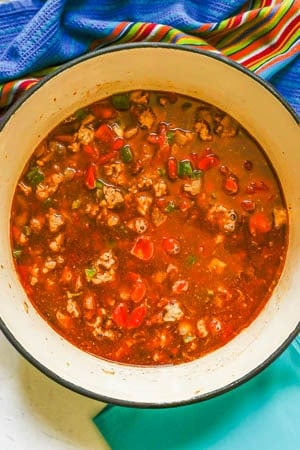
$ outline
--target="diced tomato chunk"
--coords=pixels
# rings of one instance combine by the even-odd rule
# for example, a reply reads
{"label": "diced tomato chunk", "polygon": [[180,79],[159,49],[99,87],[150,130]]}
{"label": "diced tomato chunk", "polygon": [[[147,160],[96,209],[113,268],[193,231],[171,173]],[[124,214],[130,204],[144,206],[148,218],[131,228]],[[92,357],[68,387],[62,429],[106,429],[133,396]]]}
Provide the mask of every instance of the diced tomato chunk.
{"label": "diced tomato chunk", "polygon": [[161,210],[164,210],[166,208],[168,200],[165,196],[161,197],[160,197],[156,199],[156,203],[157,207]]}
{"label": "diced tomato chunk", "polygon": [[264,213],[262,212],[259,212],[252,214],[249,219],[249,228],[251,235],[256,236],[257,234],[261,234],[268,233],[272,228],[272,223],[271,219]]}
{"label": "diced tomato chunk", "polygon": [[139,327],[142,323],[146,315],[147,310],[145,305],[141,305],[137,307],[136,307],[131,313],[128,320],[127,327],[128,329],[135,328]]}
{"label": "diced tomato chunk", "polygon": [[198,153],[191,153],[190,156],[192,162],[194,167],[195,168],[199,170],[206,171],[212,168],[217,166],[220,162],[219,158],[208,146],[200,156]]}
{"label": "diced tomato chunk", "polygon": [[141,305],[137,307],[129,314],[128,309],[126,304],[120,303],[115,309],[112,314],[112,318],[117,325],[122,328],[128,329],[135,328],[139,327],[143,321],[147,310],[145,305]]}
{"label": "diced tomato chunk", "polygon": [[71,269],[67,266],[66,265],[63,269],[60,279],[60,282],[64,284],[69,283],[73,278],[73,274]]}
{"label": "diced tomato chunk", "polygon": [[28,281],[29,274],[29,270],[28,266],[22,265],[18,265],[18,272],[20,276],[22,283],[25,283],[25,285]]}
{"label": "diced tomato chunk", "polygon": [[219,159],[216,155],[212,154],[210,155],[204,156],[200,158],[197,162],[197,169],[205,171],[214,167],[218,165],[219,163]]}
{"label": "diced tomato chunk", "polygon": [[147,141],[152,144],[159,144],[160,142],[160,138],[158,134],[156,133],[150,133],[147,138]]}
{"label": "diced tomato chunk", "polygon": [[137,238],[132,249],[131,250],[131,254],[142,260],[146,261],[151,259],[153,257],[154,251],[154,245],[150,238],[146,236],[142,236],[138,238]]}
{"label": "diced tomato chunk", "polygon": [[15,226],[12,226],[12,232],[13,238],[17,241],[19,240],[21,233],[21,229],[17,226],[13,225]]}
{"label": "diced tomato chunk", "polygon": [[138,303],[144,299],[147,290],[145,282],[143,280],[139,279],[134,285],[130,295],[131,300],[136,303]]}
{"label": "diced tomato chunk", "polygon": [[189,287],[188,281],[184,280],[178,280],[173,284],[172,289],[173,293],[178,294],[180,294],[186,292],[188,289],[188,285]]}
{"label": "diced tomato chunk", "polygon": [[223,324],[222,327],[222,340],[225,344],[227,342],[233,337],[234,333],[233,328],[231,324]]}
{"label": "diced tomato chunk", "polygon": [[122,328],[126,328],[127,327],[128,317],[128,310],[127,305],[123,304],[125,303],[119,303],[121,304],[117,305],[112,314],[112,318],[113,320],[116,324],[117,325]]}
{"label": "diced tomato chunk", "polygon": [[127,273],[127,280],[133,283],[135,283],[140,280],[141,280],[141,276],[138,273],[130,271],[130,272]]}
{"label": "diced tomato chunk", "polygon": [[106,124],[102,123],[99,127],[95,132],[95,136],[101,141],[104,143],[112,143],[114,140],[116,136],[116,135],[112,129],[111,127]]}
{"label": "diced tomato chunk", "polygon": [[180,253],[181,248],[180,243],[177,239],[171,238],[164,238],[163,241],[163,248],[167,254],[171,255],[175,255],[179,253]]}
{"label": "diced tomato chunk", "polygon": [[92,163],[86,170],[85,178],[85,182],[86,186],[90,189],[94,189],[95,188],[96,180],[96,168],[95,164]]}
{"label": "diced tomato chunk", "polygon": [[108,105],[102,104],[96,104],[92,106],[92,111],[93,113],[98,119],[102,119],[106,120],[111,119],[116,117],[118,113],[117,112],[114,108]]}
{"label": "diced tomato chunk", "polygon": [[115,150],[119,150],[124,147],[125,143],[125,140],[124,139],[120,137],[116,137],[113,142],[112,145],[112,149]]}
{"label": "diced tomato chunk", "polygon": [[223,187],[226,193],[230,195],[234,195],[238,193],[239,189],[238,178],[231,174],[225,179]]}
{"label": "diced tomato chunk", "polygon": [[88,144],[84,145],[83,146],[83,151],[90,156],[92,157],[90,158],[97,159],[99,156],[99,152],[97,148],[94,145]]}
{"label": "diced tomato chunk", "polygon": [[114,150],[104,154],[101,154],[98,159],[97,162],[99,166],[103,165],[109,162],[115,158],[117,154],[118,153]]}

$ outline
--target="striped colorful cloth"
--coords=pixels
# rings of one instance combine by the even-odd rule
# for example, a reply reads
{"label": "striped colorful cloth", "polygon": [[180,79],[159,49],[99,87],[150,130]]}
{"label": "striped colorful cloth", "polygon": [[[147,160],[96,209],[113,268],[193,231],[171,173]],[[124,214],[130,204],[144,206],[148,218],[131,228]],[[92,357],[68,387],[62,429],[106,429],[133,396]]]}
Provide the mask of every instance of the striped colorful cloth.
{"label": "striped colorful cloth", "polygon": [[122,0],[111,1],[107,0],[8,0],[0,5],[0,113],[13,103],[15,99],[38,82],[44,75],[54,70],[58,65],[98,48],[114,44],[143,41],[165,42],[191,46],[226,55],[272,83],[298,113],[300,112],[300,71],[299,54],[300,20],[299,16],[300,0],[197,0],[158,0],[134,0],[130,1]]}

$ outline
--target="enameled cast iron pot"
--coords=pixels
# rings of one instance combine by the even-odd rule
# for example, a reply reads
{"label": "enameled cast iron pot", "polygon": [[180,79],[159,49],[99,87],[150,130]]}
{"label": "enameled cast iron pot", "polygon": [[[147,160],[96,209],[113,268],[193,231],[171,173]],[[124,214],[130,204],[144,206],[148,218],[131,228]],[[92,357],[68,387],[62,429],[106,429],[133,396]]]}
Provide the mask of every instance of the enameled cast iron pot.
{"label": "enameled cast iron pot", "polygon": [[[34,88],[14,106],[5,118],[0,131],[0,165],[1,169],[0,192],[1,215],[0,220],[0,325],[7,338],[19,352],[45,374],[63,385],[87,396],[112,403],[149,407],[171,406],[203,400],[231,389],[258,373],[278,356],[299,332],[300,301],[300,171],[299,125],[295,115],[282,98],[268,85],[236,64],[214,54],[177,46],[157,44],[133,44],[113,47],[91,54],[65,65]],[[168,90],[200,98],[226,111],[239,121],[257,140],[265,150],[281,181],[289,212],[289,248],[283,273],[269,302],[254,322],[224,347],[195,361],[176,366],[152,367],[137,367],[118,364],[97,358],[77,349],[54,332],[32,307],[18,279],[11,255],[9,231],[11,202],[17,181],[26,162],[39,141],[56,125],[76,109],[116,92],[135,89]]]}

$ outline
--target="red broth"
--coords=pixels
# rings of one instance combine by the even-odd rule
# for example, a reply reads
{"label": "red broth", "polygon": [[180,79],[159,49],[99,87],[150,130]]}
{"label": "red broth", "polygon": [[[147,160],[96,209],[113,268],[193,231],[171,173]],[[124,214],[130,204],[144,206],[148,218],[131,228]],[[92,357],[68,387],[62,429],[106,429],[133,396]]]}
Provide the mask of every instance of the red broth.
{"label": "red broth", "polygon": [[80,349],[106,359],[130,364],[147,365],[177,364],[193,360],[226,344],[253,321],[268,301],[282,271],[287,247],[287,210],[278,179],[260,146],[232,117],[213,106],[195,99],[169,92],[135,91],[115,95],[77,111],[61,123],[38,145],[20,177],[13,201],[11,216],[11,241],[16,270],[30,300],[42,317],[61,335]]}

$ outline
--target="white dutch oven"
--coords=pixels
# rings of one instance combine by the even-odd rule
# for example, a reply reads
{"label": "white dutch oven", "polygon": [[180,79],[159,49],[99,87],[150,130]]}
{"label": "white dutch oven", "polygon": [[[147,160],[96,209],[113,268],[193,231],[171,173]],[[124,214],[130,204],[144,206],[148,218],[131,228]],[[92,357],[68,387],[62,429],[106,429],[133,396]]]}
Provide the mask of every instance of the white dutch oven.
{"label": "white dutch oven", "polygon": [[[11,342],[27,359],[48,376],[67,387],[85,395],[107,402],[148,407],[177,405],[206,399],[233,388],[258,373],[279,355],[299,332],[300,302],[300,169],[299,127],[296,118],[286,103],[269,86],[236,64],[212,54],[175,46],[156,44],[122,45],[92,54],[68,64],[41,83],[18,102],[5,119],[0,132],[0,164],[1,170],[0,193],[1,212],[0,221],[0,324],[4,333]],[[281,181],[289,212],[289,248],[283,273],[270,301],[252,324],[224,347],[196,361],[176,366],[156,367],[137,367],[118,364],[97,358],[77,349],[54,332],[32,307],[16,275],[11,254],[9,233],[11,203],[17,180],[26,162],[37,144],[52,128],[76,109],[116,92],[138,88],[174,91],[202,99],[230,113],[253,135],[266,151]]]}

